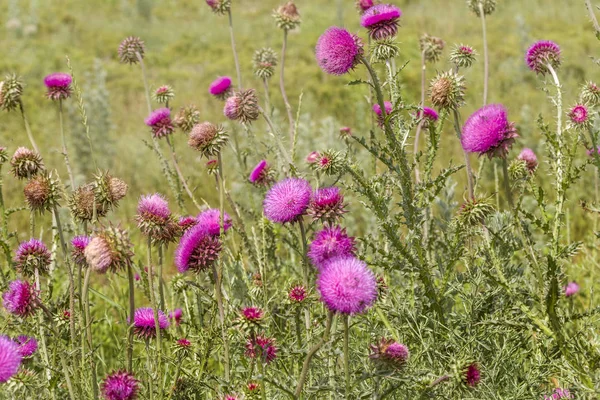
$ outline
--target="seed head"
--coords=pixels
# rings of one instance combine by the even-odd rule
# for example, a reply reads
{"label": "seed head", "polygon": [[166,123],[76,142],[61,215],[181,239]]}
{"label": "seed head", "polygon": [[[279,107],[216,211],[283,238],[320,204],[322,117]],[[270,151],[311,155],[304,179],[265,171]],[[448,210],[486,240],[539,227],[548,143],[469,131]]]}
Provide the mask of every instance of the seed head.
{"label": "seed head", "polygon": [[133,246],[130,240],[127,232],[118,227],[109,226],[93,237],[84,250],[87,263],[93,270],[101,274],[105,273],[109,270],[115,272],[123,269],[132,262],[133,254]]}
{"label": "seed head", "polygon": [[277,26],[284,31],[288,31],[296,28],[301,23],[301,19],[296,6],[294,2],[290,0],[286,3],[273,12],[273,17],[275,18]]}
{"label": "seed head", "polygon": [[235,120],[245,124],[250,123],[258,119],[259,113],[258,98],[254,89],[249,89],[238,92],[236,92],[226,100],[223,112],[226,117],[232,120]]}
{"label": "seed head", "polygon": [[104,207],[99,203],[97,202],[93,184],[89,184],[78,188],[73,192],[69,198],[68,203],[69,208],[74,218],[81,223],[92,221],[94,217],[99,218],[105,216],[108,210],[109,209]]}
{"label": "seed head", "polygon": [[430,89],[430,98],[433,105],[439,109],[456,109],[462,105],[464,101],[464,94],[465,90],[464,81],[464,77],[461,76],[452,71],[441,73],[431,82]]}
{"label": "seed head", "polygon": [[217,155],[226,144],[228,140],[228,135],[224,128],[220,125],[215,125],[209,122],[204,122],[194,126],[189,134],[188,145],[198,151],[207,158]]}
{"label": "seed head", "polygon": [[118,207],[118,203],[126,196],[128,190],[128,186],[124,181],[119,178],[111,176],[108,172],[101,172],[96,175],[93,183],[94,191],[96,198],[96,204],[99,205],[104,214],[109,210]]}
{"label": "seed head", "polygon": [[11,170],[14,176],[19,179],[28,179],[34,177],[39,173],[44,170],[44,165],[41,157],[38,153],[23,147],[18,147],[10,161],[12,169]]}
{"label": "seed head", "polygon": [[52,178],[51,174],[44,174],[37,176],[30,180],[28,182],[24,188],[24,193],[27,204],[32,211],[38,211],[42,213],[47,210],[51,210],[58,202],[60,195],[59,196],[58,182]]}
{"label": "seed head", "polygon": [[121,63],[135,64],[139,62],[138,56],[143,60],[145,49],[144,42],[138,37],[131,36],[124,39],[120,44],[118,51],[119,58]]}

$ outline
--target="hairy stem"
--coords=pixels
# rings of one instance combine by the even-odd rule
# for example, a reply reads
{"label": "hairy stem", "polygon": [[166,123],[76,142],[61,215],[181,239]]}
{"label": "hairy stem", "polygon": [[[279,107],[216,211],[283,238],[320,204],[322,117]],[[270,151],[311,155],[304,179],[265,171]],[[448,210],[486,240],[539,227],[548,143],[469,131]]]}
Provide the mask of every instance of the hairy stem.
{"label": "hairy stem", "polygon": [[284,29],[284,33],[282,46],[281,53],[281,59],[280,66],[281,64],[280,77],[280,89],[287,113],[289,124],[289,128],[290,146],[293,142],[294,120],[292,110],[290,103],[289,103],[285,88],[284,75],[285,60],[285,56],[287,45],[288,30]]}
{"label": "hairy stem", "polygon": [[[302,219],[298,222],[300,229],[302,244],[302,263],[303,283],[305,288],[309,288],[309,265],[307,257],[307,241],[306,230]],[[305,322],[307,333],[307,341],[309,336],[310,322],[310,312],[308,308],[305,308]]]}
{"label": "hairy stem", "polygon": [[218,272],[215,264],[213,262],[212,269],[214,283],[215,297],[216,297],[220,323],[221,327],[221,332],[224,350],[224,357],[225,379],[228,383],[229,380],[230,371],[230,366],[229,362],[230,358],[229,351],[229,347],[225,323],[225,314],[223,302],[221,283],[221,278]]}
{"label": "hairy stem", "polygon": [[556,182],[557,192],[556,211],[554,220],[553,235],[553,252],[555,256],[557,254],[560,240],[560,229],[565,199],[564,182],[564,169],[563,150],[562,113],[562,90],[560,82],[555,70],[550,63],[546,65],[551,74],[556,88],[556,94],[555,103],[557,111],[556,146]]}
{"label": "hairy stem", "polygon": [[596,33],[596,37],[600,39],[600,24],[599,24],[594,11],[590,0],[585,0],[586,6],[588,12],[593,25],[594,29]]}
{"label": "hairy stem", "polygon": [[63,112],[62,99],[59,99],[59,121],[62,143],[62,151],[65,162],[67,169],[71,185],[71,189],[74,190],[75,186],[74,177],[70,163],[67,151],[66,139],[65,137],[63,119]]}
{"label": "hairy stem", "polygon": [[268,80],[265,78],[262,79],[262,80],[265,96],[265,110],[268,112],[272,111],[271,110],[270,102],[269,89]]}
{"label": "hairy stem", "polygon": [[346,315],[342,318],[343,322],[344,340],[343,346],[344,356],[344,364],[345,386],[345,398],[349,400],[350,390],[350,383],[349,360],[349,317],[350,316]]}
{"label": "hairy stem", "polygon": [[504,187],[508,205],[511,210],[513,207],[513,203],[511,190],[510,185],[507,159],[503,157],[502,162],[503,171],[504,179]]}
{"label": "hairy stem", "polygon": [[195,206],[199,209],[201,209],[200,205],[199,205],[184,176],[179,165],[175,150],[174,145],[170,138],[170,135],[167,135],[166,139],[170,149],[171,154],[174,167],[182,185]]}

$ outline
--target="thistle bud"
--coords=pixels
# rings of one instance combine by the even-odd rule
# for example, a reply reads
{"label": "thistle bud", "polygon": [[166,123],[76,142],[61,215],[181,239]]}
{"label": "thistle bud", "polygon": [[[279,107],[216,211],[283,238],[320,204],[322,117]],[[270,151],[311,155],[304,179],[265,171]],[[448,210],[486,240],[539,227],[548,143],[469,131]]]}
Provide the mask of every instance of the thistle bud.
{"label": "thistle bud", "polygon": [[276,52],[269,48],[262,48],[255,52],[252,60],[254,69],[254,74],[258,77],[264,79],[268,79],[272,77],[278,62]]}
{"label": "thistle bud", "polygon": [[192,129],[194,125],[198,124],[200,120],[200,113],[198,109],[195,105],[191,104],[180,109],[175,116],[173,122],[175,126],[176,126],[186,133],[188,133]]}
{"label": "thistle bud", "polygon": [[24,147],[18,147],[10,161],[13,175],[19,179],[28,179],[37,175],[44,170],[44,165],[41,156],[37,153]]}
{"label": "thistle bud", "polygon": [[109,209],[104,207],[99,203],[97,202],[94,190],[94,186],[90,184],[78,188],[70,195],[68,202],[68,206],[74,218],[81,223],[92,221],[94,217],[94,210],[95,212],[95,217],[98,218],[105,216],[108,210]]}
{"label": "thistle bud", "polygon": [[496,0],[467,0],[467,4],[470,9],[474,13],[480,18],[480,9],[479,4],[481,3],[484,15],[488,15],[492,14],[495,10],[496,4]]}
{"label": "thistle bud", "polygon": [[394,38],[393,37],[389,38],[389,37],[374,42],[371,47],[371,63],[384,63],[389,60],[398,56],[399,52],[399,47]]}
{"label": "thistle bud", "polygon": [[486,217],[490,215],[494,212],[494,208],[488,201],[488,199],[469,199],[462,204],[458,213],[457,222],[462,225],[468,227],[476,226],[482,223]]}
{"label": "thistle bud", "polygon": [[223,146],[227,143],[228,135],[222,126],[213,124],[209,122],[204,122],[194,126],[189,134],[188,145],[198,151],[207,158],[218,154]]}
{"label": "thistle bud", "polygon": [[207,171],[209,175],[216,175],[218,172],[218,161],[215,159],[211,159],[207,161],[206,164]]}
{"label": "thistle bud", "polygon": [[56,205],[58,204],[59,194],[58,185],[56,181],[52,178],[51,174],[43,174],[32,179],[27,183],[24,189],[24,193],[27,204],[32,211],[37,211],[41,212],[52,209]]}
{"label": "thistle bud", "polygon": [[473,48],[469,46],[461,45],[456,45],[450,54],[450,61],[455,64],[459,68],[469,68],[473,63],[477,54]]}
{"label": "thistle bud", "polygon": [[158,103],[162,104],[166,104],[175,97],[175,93],[171,86],[167,85],[164,85],[159,87],[154,91],[153,96],[154,100]]}
{"label": "thistle bud", "polygon": [[133,246],[131,243],[127,232],[117,227],[109,226],[102,231],[89,242],[84,251],[87,263],[91,269],[99,273],[105,273],[109,270],[114,272],[123,269],[132,262],[133,252]]}
{"label": "thistle bud", "polygon": [[375,0],[356,0],[356,7],[361,14],[363,13],[373,6],[379,2]]}
{"label": "thistle bud", "polygon": [[11,111],[17,108],[21,102],[21,98],[23,91],[24,85],[20,78],[15,74],[11,74],[6,76],[4,81],[0,85],[0,108],[7,111]]}
{"label": "thistle bud", "polygon": [[588,104],[593,107],[600,105],[600,88],[595,83],[590,81],[583,86],[581,91],[580,96],[581,101]]}
{"label": "thistle bud", "polygon": [[432,104],[440,109],[456,109],[462,105],[464,101],[464,91],[465,93],[464,77],[461,76],[452,71],[441,73],[431,82],[430,89],[430,95]]}
{"label": "thistle bud", "polygon": [[206,0],[207,6],[211,7],[212,11],[216,14],[222,15],[229,12],[231,8],[231,0]]}
{"label": "thistle bud", "polygon": [[137,64],[139,60],[144,58],[145,48],[144,42],[138,37],[131,36],[124,39],[120,44],[118,51],[119,58],[121,63]]}
{"label": "thistle bud", "polygon": [[318,158],[316,162],[310,164],[313,169],[324,173],[328,175],[334,175],[338,173],[342,170],[342,157],[340,153],[336,151],[330,149],[320,153]]}
{"label": "thistle bud", "polygon": [[301,23],[301,19],[296,6],[294,2],[290,0],[286,4],[282,5],[273,13],[273,17],[275,18],[277,26],[284,31],[288,31],[293,29],[297,27]]}
{"label": "thistle bud", "polygon": [[587,129],[591,125],[591,121],[588,109],[585,105],[581,104],[577,104],[572,107],[569,111],[568,115],[570,120],[570,125],[575,128],[583,129]]}
{"label": "thistle bud", "polygon": [[479,367],[477,363],[472,363],[466,367],[463,371],[463,383],[470,387],[474,387],[478,385],[481,379],[481,373]]}
{"label": "thistle bud", "polygon": [[232,120],[236,120],[242,123],[250,123],[258,119],[259,113],[258,98],[254,89],[249,89],[243,91],[237,92],[226,100],[223,113],[226,117]]}
{"label": "thistle bud", "polygon": [[437,37],[431,36],[425,33],[420,39],[420,48],[423,54],[426,61],[431,62],[437,62],[439,59],[445,46],[445,42],[441,39]]}

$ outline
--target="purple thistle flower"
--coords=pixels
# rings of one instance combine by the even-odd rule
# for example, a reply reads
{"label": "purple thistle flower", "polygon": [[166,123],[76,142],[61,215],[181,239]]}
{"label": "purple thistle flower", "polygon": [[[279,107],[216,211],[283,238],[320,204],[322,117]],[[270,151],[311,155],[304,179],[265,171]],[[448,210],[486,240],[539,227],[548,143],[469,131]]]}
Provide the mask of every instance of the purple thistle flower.
{"label": "purple thistle flower", "polygon": [[315,163],[319,160],[321,156],[320,156],[319,152],[315,151],[313,151],[307,155],[306,159],[305,159],[307,163],[311,164]]}
{"label": "purple thistle flower", "polygon": [[248,124],[258,119],[260,112],[260,108],[258,104],[258,100],[255,89],[249,89],[238,92],[236,92],[226,100],[223,111],[224,115],[229,119],[239,121],[242,123]]}
{"label": "purple thistle flower", "polygon": [[139,218],[145,220],[167,220],[171,215],[167,200],[160,194],[156,193],[151,195],[141,196],[138,204],[137,211]]}
{"label": "purple thistle flower", "polygon": [[570,297],[574,295],[579,292],[580,288],[580,286],[575,282],[570,282],[565,286],[564,291],[564,293],[566,297]]}
{"label": "purple thistle flower", "polygon": [[19,354],[24,358],[30,357],[37,351],[38,347],[37,341],[34,337],[24,336],[26,335],[21,335],[16,338],[15,342],[19,345]]}
{"label": "purple thistle flower", "polygon": [[304,301],[305,300],[307,296],[307,292],[305,287],[301,285],[298,285],[293,287],[289,290],[288,297],[292,302],[300,303]]}
{"label": "purple thistle flower", "polygon": [[350,127],[344,126],[345,127],[341,127],[339,131],[340,138],[345,139],[349,139],[352,135],[352,130]]}
{"label": "purple thistle flower", "polygon": [[321,269],[324,263],[333,258],[342,257],[349,257],[354,256],[355,249],[354,238],[348,236],[345,229],[338,226],[332,227],[328,226],[316,233],[314,240],[309,244],[308,256],[313,264],[317,269]]}
{"label": "purple thistle flower", "polygon": [[332,311],[348,315],[361,313],[374,304],[377,298],[377,284],[375,276],[363,261],[348,256],[346,257],[339,257],[326,262],[321,269],[317,281],[317,288],[321,295],[321,301]]}
{"label": "purple thistle flower", "polygon": [[15,280],[9,283],[7,291],[3,295],[3,305],[9,313],[25,318],[33,314],[38,307],[39,297],[37,290],[28,281]]}
{"label": "purple thistle flower", "polygon": [[437,121],[439,117],[437,112],[433,109],[428,107],[423,107],[422,114],[422,118],[427,122],[435,122]]}
{"label": "purple thistle flower", "polygon": [[178,308],[169,313],[169,319],[173,321],[174,321],[175,325],[178,326],[180,325],[182,319],[183,313],[182,314],[182,309]]}
{"label": "purple thistle flower", "polygon": [[52,100],[61,100],[69,98],[71,94],[71,87],[72,79],[71,75],[63,73],[53,73],[44,77],[44,83],[48,89],[47,93],[47,97]]}
{"label": "purple thistle flower", "polygon": [[115,371],[108,375],[101,384],[101,391],[105,400],[134,400],[137,398],[138,388],[138,381],[131,373],[124,371]]}
{"label": "purple thistle flower", "polygon": [[555,69],[560,65],[560,47],[555,43],[551,41],[538,41],[529,48],[526,53],[525,60],[529,68],[537,73],[546,74],[544,73],[549,72],[548,65]]}
{"label": "purple thistle flower", "polygon": [[507,112],[504,106],[500,104],[490,104],[481,108],[472,114],[467,120],[463,127],[461,141],[463,147],[465,151],[473,153],[486,154],[491,158],[494,156],[505,158],[516,137],[518,137],[514,124],[508,121]]}
{"label": "purple thistle flower", "polygon": [[166,136],[172,133],[175,128],[172,122],[170,109],[166,108],[160,108],[155,110],[146,118],[145,123],[147,126],[151,127],[153,134],[155,138],[161,138]]}
{"label": "purple thistle flower", "polygon": [[517,158],[522,161],[526,164],[527,168],[530,172],[534,172],[537,169],[538,163],[537,157],[533,150],[529,148],[524,148],[521,152]]}
{"label": "purple thistle flower", "polygon": [[179,226],[173,219],[166,199],[161,194],[151,194],[153,195],[142,196],[138,203],[136,219],[139,228],[143,234],[151,238],[154,242],[167,243],[172,241],[176,238],[180,236],[180,230]]}
{"label": "purple thistle flower", "polygon": [[356,5],[358,9],[360,12],[364,12],[368,10],[370,8],[374,6],[374,0],[357,0],[356,3]]}
{"label": "purple thistle flower", "polygon": [[574,399],[574,395],[570,393],[569,389],[555,388],[552,394],[548,396],[544,395],[544,400],[551,400],[570,399]]}
{"label": "purple thistle flower", "polygon": [[254,168],[251,173],[249,177],[250,182],[256,185],[266,185],[270,183],[271,179],[269,175],[269,166],[266,160],[261,160]]}
{"label": "purple thistle flower", "polygon": [[571,108],[568,114],[571,122],[575,126],[580,127],[584,127],[590,124],[589,115],[588,110],[586,106],[582,104],[578,104]]}
{"label": "purple thistle flower", "polygon": [[92,237],[86,236],[77,236],[72,239],[71,244],[73,248],[71,254],[72,258],[76,265],[86,265],[86,258],[84,253],[85,249],[90,242]]}
{"label": "purple thistle flower", "polygon": [[175,253],[175,263],[180,273],[183,273],[191,269],[196,272],[200,272],[205,270],[211,266],[218,258],[221,250],[221,243],[218,237],[210,234],[206,231],[206,228],[200,225],[196,225],[188,230],[181,239]]}
{"label": "purple thistle flower", "polygon": [[386,366],[389,366],[395,368],[399,368],[405,365],[409,357],[409,349],[403,344],[399,343],[392,339],[387,339],[383,338],[375,345],[370,345],[372,352],[369,357],[370,358],[379,362]]}
{"label": "purple thistle flower", "polygon": [[362,42],[360,38],[339,27],[329,27],[319,38],[315,50],[317,60],[319,65],[324,72],[335,75],[342,75],[348,72],[352,69],[359,63],[363,53]]}
{"label": "purple thistle flower", "polygon": [[135,281],[140,281],[141,277],[139,273],[135,273],[134,277]]}
{"label": "purple thistle flower", "polygon": [[275,184],[267,193],[263,203],[265,216],[272,222],[280,223],[295,222],[299,220],[306,211],[310,202],[312,190],[308,181],[300,178],[287,178]]}
{"label": "purple thistle flower", "polygon": [[314,191],[308,210],[308,214],[312,216],[314,221],[320,219],[326,222],[333,222],[342,218],[344,213],[346,213],[344,201],[344,197],[340,192],[339,187],[327,187],[325,188],[320,188]]}
{"label": "purple thistle flower", "polygon": [[256,307],[246,307],[241,310],[241,315],[243,319],[249,322],[258,322],[263,319],[264,315],[264,313],[260,308]]}
{"label": "purple thistle flower", "polygon": [[464,381],[466,385],[470,387],[474,387],[477,386],[481,379],[481,373],[477,364],[475,363],[471,363],[466,369],[464,373]]}
{"label": "purple thistle flower", "polygon": [[402,14],[401,10],[396,6],[388,4],[381,4],[368,8],[361,17],[361,25],[368,29],[371,38],[378,40],[389,38],[395,36],[397,32],[399,24],[399,20]]}
{"label": "purple thistle flower", "polygon": [[214,96],[221,100],[225,100],[231,93],[232,81],[230,77],[226,76],[222,76],[213,81],[210,85],[209,89],[209,93]]}
{"label": "purple thistle flower", "polygon": [[31,239],[28,241],[21,242],[16,252],[14,260],[15,266],[18,272],[28,276],[33,276],[36,269],[42,274],[47,274],[51,261],[51,254],[45,244],[39,240],[35,239]]}
{"label": "purple thistle flower", "polygon": [[[215,236],[219,236],[221,231],[220,210],[215,208],[211,208],[213,209],[208,209],[200,213],[197,217],[197,221],[198,225],[202,227],[208,234]],[[232,225],[232,220],[229,214],[224,211],[223,216],[223,231],[226,232]]]}
{"label": "purple thistle flower", "polygon": [[[388,101],[384,101],[384,104],[386,115],[392,112],[393,108],[393,104],[392,103]],[[382,116],[382,113],[380,105],[377,103],[375,103],[372,108],[372,109],[376,114],[378,116]]]}
{"label": "purple thistle flower", "polygon": [[[140,338],[145,339],[154,338],[156,335],[156,329],[154,315],[154,310],[148,307],[146,308],[139,308],[134,311],[134,333]],[[158,310],[159,329],[164,330],[170,326],[168,319],[162,310]]]}
{"label": "purple thistle flower", "polygon": [[95,271],[99,273],[105,273],[111,266],[114,260],[113,252],[110,245],[104,237],[95,236],[89,242],[84,251],[84,256],[85,254],[87,264]]}
{"label": "purple thistle flower", "polygon": [[19,352],[19,345],[6,336],[0,336],[0,383],[6,382],[17,373],[20,366],[22,357]]}
{"label": "purple thistle flower", "polygon": [[183,216],[179,218],[178,224],[182,231],[184,233],[192,227],[196,225],[197,225],[198,221],[195,217],[191,216]]}
{"label": "purple thistle flower", "polygon": [[248,339],[246,343],[246,350],[245,354],[249,357],[255,359],[260,358],[264,362],[268,364],[276,358],[278,349],[275,345],[275,339],[267,337],[261,335],[257,335],[256,337]]}

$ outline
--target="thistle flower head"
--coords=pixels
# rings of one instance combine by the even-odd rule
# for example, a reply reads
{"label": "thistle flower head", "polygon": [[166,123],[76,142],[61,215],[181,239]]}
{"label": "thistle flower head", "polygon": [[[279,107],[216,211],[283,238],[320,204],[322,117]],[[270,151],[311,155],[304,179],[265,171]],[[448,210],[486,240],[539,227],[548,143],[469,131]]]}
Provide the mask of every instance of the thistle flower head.
{"label": "thistle flower head", "polygon": [[108,207],[104,207],[101,203],[97,201],[94,189],[94,185],[90,184],[77,188],[71,195],[68,200],[68,206],[74,218],[81,223],[92,221],[94,217],[99,218],[105,216],[108,211]]}
{"label": "thistle flower head", "polygon": [[369,30],[369,35],[375,40],[379,40],[395,36],[397,32],[402,11],[396,6],[389,4],[378,4],[367,9],[363,14],[361,18],[361,25]]}
{"label": "thistle flower head", "polygon": [[123,199],[126,195],[128,190],[128,186],[124,181],[119,178],[112,176],[106,172],[107,173],[100,173],[96,175],[93,184],[92,182],[94,193],[96,198],[95,201],[100,210],[102,210],[103,216],[109,210],[118,206],[119,201]]}
{"label": "thistle flower head", "polygon": [[231,8],[231,0],[206,0],[207,5],[210,7],[215,14],[222,15],[229,12]]}
{"label": "thistle flower head", "polygon": [[160,108],[154,111],[145,119],[145,124],[150,127],[155,138],[161,138],[173,133],[174,129],[173,123],[171,119],[171,112],[169,108]]}
{"label": "thistle flower head", "polygon": [[345,74],[358,65],[363,54],[363,44],[361,39],[342,28],[336,27],[329,27],[318,39],[315,50],[316,58],[321,69],[328,74],[337,75],[341,75]]}
{"label": "thistle flower head", "polygon": [[255,52],[252,59],[254,70],[254,74],[258,77],[262,79],[268,79],[272,77],[274,73],[278,62],[277,55],[273,49],[269,48],[261,48]]}
{"label": "thistle flower head", "polygon": [[591,125],[591,120],[589,116],[588,108],[583,104],[577,104],[569,110],[568,116],[573,127],[580,128],[586,128]]}
{"label": "thistle flower head", "polygon": [[254,168],[251,173],[249,177],[249,181],[254,184],[258,186],[266,186],[272,183],[273,179],[269,165],[266,160],[261,160]]}
{"label": "thistle flower head", "polygon": [[268,364],[274,360],[277,356],[278,349],[275,344],[275,339],[271,338],[262,335],[258,335],[253,338],[249,338],[246,343],[246,356],[253,359],[260,359],[264,363]]}
{"label": "thistle flower head", "polygon": [[426,61],[431,62],[437,62],[439,59],[445,46],[445,42],[441,39],[437,37],[428,35],[427,32],[421,36],[420,41],[420,48]]}
{"label": "thistle flower head", "polygon": [[561,53],[560,48],[557,44],[551,41],[538,41],[529,47],[526,53],[525,60],[529,68],[539,74],[544,74],[549,72],[548,65],[555,69],[559,67],[561,61],[560,58]]}
{"label": "thistle flower head", "polygon": [[383,338],[376,344],[371,346],[372,352],[369,357],[382,365],[382,366],[394,368],[400,368],[405,365],[409,357],[409,349],[403,344],[399,343],[392,339]]}
{"label": "thistle flower head", "polygon": [[430,89],[430,98],[433,105],[439,109],[456,109],[462,105],[464,100],[465,85],[464,84],[464,78],[451,70],[451,71],[438,74],[436,78],[431,82]]}
{"label": "thistle flower head", "polygon": [[226,100],[223,111],[224,115],[229,119],[238,121],[245,124],[250,123],[258,119],[259,113],[258,98],[254,89],[249,89],[238,92],[236,92]]}
{"label": "thistle flower head", "polygon": [[340,128],[339,133],[340,138],[345,139],[351,138],[352,136],[352,129],[349,127],[345,126]]}
{"label": "thistle flower head", "polygon": [[64,73],[53,73],[44,77],[44,83],[47,88],[47,97],[52,100],[63,100],[69,98],[71,94],[71,87],[72,79],[71,75]]}
{"label": "thistle flower head", "polygon": [[3,305],[8,312],[19,317],[25,318],[33,314],[38,307],[39,303],[39,294],[32,284],[26,281],[19,280],[15,280],[10,282],[7,289],[3,295]]}
{"label": "thistle flower head", "polygon": [[172,87],[168,85],[162,85],[157,88],[153,93],[153,97],[156,102],[161,104],[165,104],[167,103],[175,97],[175,93]]}
{"label": "thistle flower head", "polygon": [[139,382],[132,374],[126,371],[115,371],[108,375],[101,384],[101,389],[102,395],[105,400],[136,400],[139,388]]}
{"label": "thistle flower head", "polygon": [[423,127],[428,127],[430,123],[434,123],[438,120],[439,116],[437,112],[431,108],[427,107],[423,107],[421,116],[423,123]]}
{"label": "thistle flower head", "polygon": [[6,382],[17,373],[21,364],[22,357],[19,352],[19,345],[6,336],[0,336],[0,383]]}
{"label": "thistle flower head", "polygon": [[118,51],[119,58],[121,63],[135,64],[139,62],[139,58],[143,59],[144,57],[145,49],[144,42],[138,37],[131,36],[126,38],[120,43]]}
{"label": "thistle flower head", "polygon": [[400,49],[398,44],[394,37],[389,37],[374,41],[371,45],[371,57],[370,59],[371,63],[385,63],[394,58],[398,56]]}
{"label": "thistle flower head", "polygon": [[14,341],[19,345],[19,354],[24,358],[30,357],[37,351],[38,347],[37,340],[33,337],[23,335],[19,335]]}
{"label": "thistle flower head", "polygon": [[308,210],[308,215],[312,216],[313,220],[320,220],[331,223],[343,218],[343,214],[347,212],[344,202],[344,197],[340,192],[339,187],[328,187],[324,188],[320,188],[314,191]]}
{"label": "thistle flower head", "polygon": [[5,80],[0,83],[0,109],[8,111],[11,111],[17,108],[21,103],[21,98],[23,91],[24,85],[20,77],[15,74],[10,74],[5,76]]}
{"label": "thistle flower head", "polygon": [[200,122],[200,113],[198,109],[195,105],[191,104],[180,109],[175,116],[173,121],[174,125],[181,129],[183,132],[187,133],[192,130],[193,127]]}
{"label": "thistle flower head", "polygon": [[566,297],[570,297],[574,295],[579,292],[580,288],[580,286],[575,282],[570,282],[565,286],[564,291],[564,293]]}
{"label": "thistle flower head", "polygon": [[8,153],[7,152],[7,148],[3,146],[0,146],[0,166],[6,163],[9,159]]}
{"label": "thistle flower head", "polygon": [[41,156],[36,152],[24,147],[18,147],[10,161],[11,166],[11,170],[14,176],[19,179],[28,179],[37,175],[44,170],[44,165]]}
{"label": "thistle flower head", "polygon": [[349,315],[361,313],[373,305],[377,298],[377,284],[375,276],[365,263],[351,256],[338,257],[325,262],[320,271],[317,281],[317,288],[321,295],[321,300],[329,310],[343,314]]}
{"label": "thistle flower head", "polygon": [[207,269],[218,259],[221,249],[221,243],[218,236],[214,236],[208,233],[204,227],[199,224],[189,229],[182,237],[175,253],[175,263],[180,273],[183,273],[189,270],[196,272],[201,272]]}
{"label": "thistle flower head", "polygon": [[255,323],[260,322],[264,317],[264,311],[257,307],[244,307],[241,311],[241,316],[246,322],[250,322]]}
{"label": "thistle flower head", "polygon": [[217,155],[228,140],[228,135],[224,128],[220,125],[215,125],[209,122],[204,122],[199,124],[194,125],[189,135],[188,141],[188,145],[198,151],[204,156],[208,158]]}
{"label": "thistle flower head", "polygon": [[296,303],[301,303],[305,300],[307,296],[307,292],[306,288],[302,285],[296,285],[291,288],[288,293],[288,297],[291,302]]}
{"label": "thistle flower head", "polygon": [[273,16],[279,29],[286,31],[294,29],[301,23],[300,15],[294,2],[290,0],[288,1],[273,12]]}
{"label": "thistle flower head", "polygon": [[38,211],[41,213],[47,210],[51,210],[54,206],[58,204],[59,194],[58,182],[49,174],[45,173],[35,177],[28,181],[24,188],[24,194],[27,205],[33,211]]}
{"label": "thistle flower head", "polygon": [[198,222],[196,218],[192,216],[183,216],[179,218],[178,223],[179,226],[182,233],[184,233],[192,227],[196,225],[197,225]]}
{"label": "thistle flower head", "polygon": [[528,170],[532,173],[537,169],[538,163],[537,157],[533,150],[529,148],[524,148],[521,152],[517,158],[525,163]]}
{"label": "thistle flower head", "polygon": [[508,121],[507,112],[504,106],[500,104],[489,104],[479,109],[468,118],[463,127],[461,141],[464,150],[471,153],[475,152],[481,155],[486,154],[491,158],[495,156],[505,158],[516,137],[518,137],[514,124]]}
{"label": "thistle flower head", "polygon": [[343,157],[341,153],[331,149],[329,149],[321,153],[316,153],[316,160],[310,164],[311,168],[316,171],[323,173],[327,175],[336,175],[342,171],[343,167]]}
{"label": "thistle flower head", "polygon": [[175,326],[179,326],[181,323],[183,315],[182,309],[178,308],[169,313],[169,319],[174,322]]}
{"label": "thistle flower head", "polygon": [[470,227],[480,225],[487,216],[491,215],[494,211],[493,207],[486,198],[467,199],[461,206],[457,216],[457,222],[463,226]]}
{"label": "thistle flower head", "polygon": [[312,151],[314,152],[309,153],[305,159],[307,163],[311,164],[315,163],[320,159],[321,155],[316,151]]}
{"label": "thistle flower head", "polygon": [[376,4],[376,0],[356,0],[356,6],[358,10],[361,14],[363,13]]}
{"label": "thistle flower head", "polygon": [[477,363],[472,363],[465,368],[463,375],[463,381],[467,386],[472,387],[477,386],[481,379],[481,373],[479,367]]}
{"label": "thistle flower head", "polygon": [[488,15],[492,14],[495,10],[496,4],[496,0],[467,0],[467,4],[471,11],[479,17],[481,16],[479,5],[481,3],[484,15]]}
{"label": "thistle flower head", "polygon": [[338,226],[327,226],[320,231],[316,233],[314,239],[309,246],[307,255],[313,264],[317,269],[321,269],[325,263],[332,259],[340,257],[349,257],[354,256],[355,250],[355,241],[353,237],[348,236],[345,229]]}
{"label": "thistle flower head", "polygon": [[[156,337],[156,327],[155,323],[154,310],[148,307],[149,308],[139,308],[134,311],[134,333],[141,339],[148,339]],[[159,329],[164,330],[169,327],[169,323],[168,319],[162,310],[158,310],[158,315]]]}
{"label": "thistle flower head", "polygon": [[593,107],[600,105],[600,87],[593,82],[590,81],[583,85],[580,94],[580,98],[582,102],[588,104]]}
{"label": "thistle flower head", "polygon": [[556,387],[551,395],[546,395],[544,396],[544,400],[552,400],[569,399],[573,399],[575,398],[573,394],[567,389],[557,388]]}
{"label": "thistle flower head", "polygon": [[459,68],[469,68],[473,63],[476,59],[477,53],[472,47],[464,45],[456,45],[450,54],[450,61],[455,64]]}
{"label": "thistle flower head", "polygon": [[[196,219],[198,225],[202,227],[208,234],[215,236],[219,236],[221,232],[221,217],[220,210],[216,208],[212,208],[206,210],[199,213]],[[224,211],[223,214],[223,231],[224,233],[231,228],[232,224],[232,220],[229,214]]]}
{"label": "thistle flower head", "polygon": [[71,255],[73,260],[76,265],[81,266],[85,266],[86,264],[85,249],[92,239],[88,236],[76,236],[71,240],[72,250]]}
{"label": "thistle flower head", "polygon": [[[384,106],[386,115],[392,112],[393,110],[393,105],[392,103],[388,101],[384,101]],[[375,103],[372,108],[373,112],[379,117],[383,116],[382,115],[382,111],[380,105],[377,103]]]}
{"label": "thistle flower head", "polygon": [[18,272],[29,277],[34,277],[36,269],[42,275],[47,275],[51,262],[51,254],[45,244],[39,240],[35,239],[31,239],[27,241],[21,242],[17,250],[13,261]]}
{"label": "thistle flower head", "polygon": [[84,253],[88,266],[94,271],[102,274],[110,270],[114,272],[123,269],[132,262],[133,252],[133,246],[126,231],[114,226],[109,226],[100,232],[97,236],[93,237],[85,248]]}
{"label": "thistle flower head", "polygon": [[138,226],[142,233],[152,239],[153,242],[160,243],[168,243],[176,239],[179,235],[179,226],[173,218],[166,199],[161,194],[153,194],[140,197],[138,205],[136,219]]}
{"label": "thistle flower head", "polygon": [[221,76],[212,82],[209,87],[209,93],[219,99],[224,100],[229,97],[232,91],[232,79],[228,76]]}
{"label": "thistle flower head", "polygon": [[223,400],[240,400],[240,398],[235,395],[231,394],[227,394],[229,395],[225,395],[222,399]]}
{"label": "thistle flower head", "polygon": [[278,223],[296,222],[304,215],[309,205],[312,191],[309,182],[304,179],[298,178],[287,178],[275,184],[267,193],[263,203],[265,216],[271,221]]}

